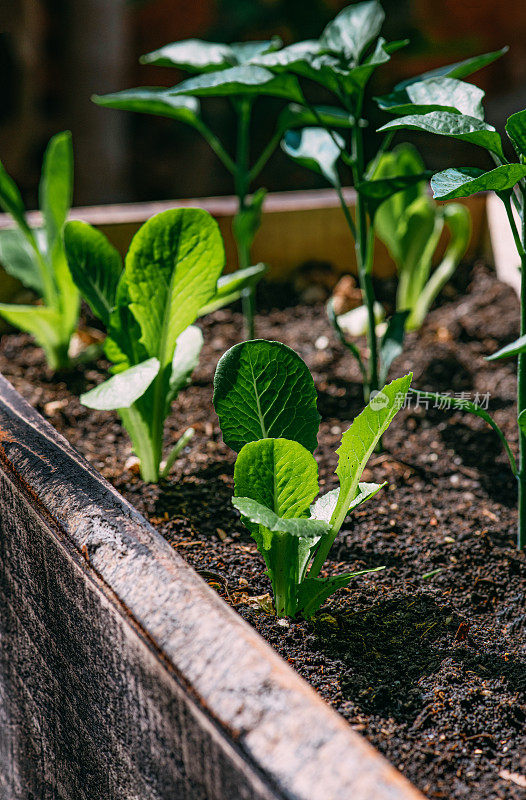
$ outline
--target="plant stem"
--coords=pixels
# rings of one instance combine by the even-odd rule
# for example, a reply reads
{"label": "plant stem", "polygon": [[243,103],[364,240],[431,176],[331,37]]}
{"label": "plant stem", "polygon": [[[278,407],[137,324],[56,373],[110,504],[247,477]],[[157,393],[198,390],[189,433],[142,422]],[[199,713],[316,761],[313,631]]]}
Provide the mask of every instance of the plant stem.
{"label": "plant stem", "polygon": [[[253,101],[249,98],[241,98],[235,103],[238,115],[238,132],[235,177],[235,186],[238,199],[238,213],[245,211],[247,206],[246,199],[248,193],[250,180],[249,161],[249,143],[250,121]],[[245,330],[245,339],[254,339],[254,287],[250,287],[242,291],[242,302]],[[238,253],[239,268],[245,268],[250,266],[250,244],[245,236],[236,238]]]}
{"label": "plant stem", "polygon": [[259,174],[280,143],[282,135],[280,131],[277,131],[273,136],[253,166],[250,170],[248,178],[249,183],[253,181]]}
{"label": "plant stem", "polygon": [[[356,218],[356,235],[355,245],[359,282],[362,290],[367,311],[367,337],[369,352],[369,378],[368,385],[364,387],[364,398],[367,402],[371,393],[378,390],[378,351],[374,310],[375,299],[370,266],[372,262],[373,252],[369,249],[374,247],[374,236],[371,241],[368,235],[367,210],[363,197],[358,191],[357,195]],[[358,98],[355,117],[357,122],[352,129],[352,141],[353,175],[355,186],[359,185],[364,178],[365,166],[364,162],[363,133],[360,123],[363,101],[363,91]]]}
{"label": "plant stem", "polygon": [[195,433],[195,431],[191,426],[183,434],[170,452],[163,468],[160,473],[160,478],[167,478],[175,461],[179,455],[193,437]]}
{"label": "plant stem", "polygon": [[235,175],[236,171],[236,166],[233,160],[226,151],[218,138],[204,122],[200,119],[195,122],[197,129],[226,168],[230,173]]}
{"label": "plant stem", "polygon": [[[526,544],[526,434],[519,425],[519,447],[518,500],[518,522],[517,545],[520,551]],[[526,214],[523,213],[522,227],[521,231],[522,237],[521,247],[519,251],[521,258],[521,319],[520,336],[526,335]],[[520,353],[518,359],[517,417],[526,409],[526,353]],[[526,193],[523,192],[523,209],[526,205]],[[508,201],[509,209],[511,214],[511,206]]]}

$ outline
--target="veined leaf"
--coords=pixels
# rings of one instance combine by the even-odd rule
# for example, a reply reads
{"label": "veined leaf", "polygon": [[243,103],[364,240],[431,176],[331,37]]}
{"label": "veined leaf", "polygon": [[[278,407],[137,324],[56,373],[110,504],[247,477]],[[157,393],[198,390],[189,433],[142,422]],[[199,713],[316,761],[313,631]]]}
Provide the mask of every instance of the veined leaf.
{"label": "veined leaf", "polygon": [[140,63],[168,67],[174,67],[191,72],[200,73],[209,72],[227,68],[234,65],[236,61],[234,54],[230,46],[226,44],[208,42],[196,39],[189,39],[166,45],[156,50],[144,55],[140,59]]}
{"label": "veined leaf", "polygon": [[197,317],[200,308],[213,296],[218,278],[224,266],[224,247],[217,223],[202,209],[171,209],[156,215],[146,222],[134,236],[125,260],[125,272],[130,301],[130,310],[139,324],[142,332],[141,341],[149,356],[159,358],[162,370],[171,362],[177,338]]}
{"label": "veined leaf", "polygon": [[[316,501],[310,508],[310,515],[312,519],[317,519],[330,522],[336,508],[338,502],[340,491],[339,487],[319,497]],[[381,484],[371,483],[359,483],[356,496],[350,502],[347,513],[376,495],[386,484],[386,482]]]}
{"label": "veined leaf", "polygon": [[508,136],[512,142],[517,153],[525,158],[526,158],[526,110],[522,110],[509,117],[505,126]]}
{"label": "veined leaf", "polygon": [[287,534],[300,538],[314,540],[318,538],[329,529],[328,524],[320,520],[289,518],[282,518],[265,506],[250,498],[232,497],[232,504],[239,510],[241,514],[253,523],[264,526],[269,532]]}
{"label": "veined leaf", "polygon": [[468,115],[482,120],[484,116],[482,101],[485,93],[475,85],[447,77],[439,77],[417,81],[410,84],[405,88],[394,92],[389,95],[376,99],[381,109],[397,115],[425,114],[435,111],[446,111]]}
{"label": "veined leaf", "polygon": [[418,115],[419,114],[409,115],[392,121],[381,127],[378,131],[383,132],[390,130],[419,130],[440,135],[448,136],[483,147],[499,156],[503,157],[502,145],[500,136],[494,127],[474,117],[447,112],[435,111],[428,114]]}
{"label": "veined leaf", "polygon": [[203,335],[201,330],[197,326],[191,325],[180,334],[177,340],[173,358],[169,384],[169,391],[167,400],[168,404],[174,400],[177,395],[190,381],[192,373],[199,363],[199,358],[203,343]]}
{"label": "veined leaf", "polygon": [[183,95],[189,95],[201,97],[214,96],[248,96],[267,95],[279,97],[298,102],[303,102],[303,94],[296,77],[285,73],[276,75],[271,71],[259,66],[249,64],[230,68],[225,70],[199,75],[185,81],[172,88],[171,92],[174,96]]}
{"label": "veined leaf", "polygon": [[505,346],[486,358],[487,361],[492,361],[521,354],[526,352],[526,335],[520,337],[511,343]]}
{"label": "veined leaf", "polygon": [[356,494],[360,477],[377,443],[404,402],[412,377],[411,373],[390,383],[374,396],[366,407],[355,419],[348,430],[343,434],[341,445],[337,452],[339,458],[336,472],[340,482],[340,494],[331,521],[332,530],[339,530],[350,505]]}
{"label": "veined leaf", "polygon": [[182,122],[195,127],[200,123],[200,103],[195,97],[179,96],[174,96],[172,90],[161,87],[140,87],[104,95],[93,95],[92,100],[98,105],[116,109],[162,116]]}
{"label": "veined leaf", "polygon": [[35,252],[25,236],[19,229],[8,229],[0,231],[0,261],[6,272],[21,281],[23,285],[42,296],[44,289],[39,265],[35,257]]}
{"label": "veined leaf", "polygon": [[115,373],[121,372],[131,366],[147,360],[148,354],[144,346],[141,342],[141,327],[129,309],[130,301],[126,273],[122,271],[116,292],[115,307],[110,314],[107,337],[105,341],[104,349],[107,357],[113,364],[111,371]]}
{"label": "veined leaf", "polygon": [[39,202],[45,225],[48,257],[52,253],[56,239],[62,234],[62,230],[71,206],[73,189],[73,154],[71,134],[68,130],[56,135],[50,140],[44,155],[41,179],[39,189]]}
{"label": "veined leaf", "polygon": [[216,310],[240,298],[244,289],[251,287],[257,284],[267,270],[266,264],[258,264],[253,266],[238,270],[233,273],[221,276],[218,280],[215,294],[208,303],[199,310],[198,317],[203,316]]}
{"label": "veined leaf", "polygon": [[358,63],[364,51],[370,42],[377,37],[381,29],[385,15],[380,3],[375,0],[368,0],[345,7],[325,28],[320,38],[321,45],[331,51],[349,58]]}
{"label": "veined leaf", "polygon": [[157,358],[151,358],[145,361],[117,374],[88,392],[81,395],[80,400],[82,404],[90,408],[101,410],[113,410],[121,408],[129,408],[144,394],[159,372],[160,364]]}
{"label": "veined leaf", "polygon": [[458,169],[454,168],[435,174],[431,180],[431,187],[435,198],[443,200],[470,196],[478,192],[492,190],[498,192],[508,191],[519,181],[526,176],[526,166],[519,164],[506,164],[489,171],[467,167]]}
{"label": "veined leaf", "polygon": [[122,261],[119,253],[109,242],[105,235],[85,222],[75,220],[66,224],[64,232],[64,241],[69,268],[74,282],[95,315],[108,327],[110,315],[116,303],[117,288],[122,272]]}
{"label": "veined leaf", "polygon": [[270,438],[285,438],[298,442],[312,452],[317,447],[317,433],[320,419],[316,404],[316,392],[311,374],[302,359],[292,350],[282,343],[255,340],[236,345],[224,354],[218,364],[215,375],[213,403],[219,419],[225,443],[237,452],[248,442]]}
{"label": "veined leaf", "polygon": [[316,461],[310,452],[297,442],[280,438],[275,439],[263,439],[247,443],[241,450],[236,461],[234,475],[236,496],[250,498],[273,511],[281,518],[298,518],[308,516],[309,506],[318,493],[318,470]]}
{"label": "veined leaf", "polygon": [[299,164],[323,176],[334,186],[338,186],[340,182],[337,170],[337,163],[344,146],[344,140],[336,133],[330,133],[322,128],[307,128],[299,130],[291,130],[286,133],[282,143],[282,150]]}

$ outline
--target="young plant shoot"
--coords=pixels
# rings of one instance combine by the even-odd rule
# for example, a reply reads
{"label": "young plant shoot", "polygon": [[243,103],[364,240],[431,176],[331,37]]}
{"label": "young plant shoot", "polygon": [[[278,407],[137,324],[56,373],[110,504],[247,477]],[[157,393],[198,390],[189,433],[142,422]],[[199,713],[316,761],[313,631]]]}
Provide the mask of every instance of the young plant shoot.
{"label": "young plant shoot", "polygon": [[[371,392],[377,390],[387,372],[392,359],[401,351],[407,310],[398,310],[388,322],[384,335],[380,340],[376,330],[376,304],[372,278],[374,257],[374,234],[376,214],[384,202],[400,191],[419,184],[428,174],[401,174],[381,178],[375,177],[377,165],[383,153],[388,150],[393,134],[387,130],[371,162],[367,165],[364,147],[364,135],[369,122],[363,117],[368,83],[376,68],[388,63],[392,54],[408,41],[387,42],[380,34],[385,15],[378,0],[367,0],[345,7],[324,30],[319,39],[292,45],[277,52],[272,52],[258,56],[258,63],[278,75],[290,74],[319,84],[335,96],[340,110],[347,114],[350,124],[349,137],[335,133],[331,125],[318,117],[314,127],[288,131],[284,137],[282,145],[285,152],[298,163],[320,174],[335,188],[355,245],[358,278],[366,309],[367,361],[354,344],[350,349],[359,364],[364,380],[364,396],[367,401]],[[349,167],[357,194],[356,216],[352,216],[344,199],[339,169]],[[458,67],[466,74],[494,60],[499,54],[488,54]]]}
{"label": "young plant shoot", "polygon": [[235,493],[233,500],[265,561],[272,585],[276,615],[310,618],[337,589],[347,586],[354,577],[380,568],[322,578],[320,574],[332,545],[348,513],[376,494],[384,485],[360,483],[361,475],[377,443],[404,402],[411,380],[410,374],[387,385],[356,418],[342,437],[336,472],[341,486],[319,497],[318,470],[314,456],[320,419],[318,412],[315,386],[307,366],[293,350],[278,342],[255,340],[233,346],[219,361],[214,380],[214,405],[218,415],[225,443],[238,453],[234,471]]}
{"label": "young plant shoot", "polygon": [[[285,130],[299,126],[314,124],[320,117],[328,126],[349,126],[348,115],[340,110],[322,107],[310,111],[303,105],[304,99],[296,76],[288,74],[277,75],[254,62],[262,55],[275,52],[281,45],[281,40],[276,37],[269,41],[236,43],[231,45],[212,43],[193,39],[172,43],[142,57],[141,63],[175,68],[193,74],[190,78],[171,88],[155,87],[142,87],[93,98],[96,103],[107,107],[162,116],[182,122],[192,127],[203,136],[231,176],[238,202],[238,210],[232,227],[237,246],[239,268],[246,268],[252,263],[251,248],[261,222],[262,210],[266,190],[260,187],[250,196],[251,187],[278,146]],[[267,145],[256,159],[251,161],[250,140],[253,108],[256,100],[264,95],[292,102],[278,117],[275,131]],[[201,112],[200,98],[219,97],[228,100],[235,115],[237,124],[237,140],[234,154],[230,152],[206,123]],[[246,338],[254,338],[254,280],[242,292]]]}
{"label": "young plant shoot", "polygon": [[0,315],[13,326],[32,335],[45,352],[49,367],[53,370],[65,369],[70,365],[69,352],[70,339],[77,326],[80,305],[79,294],[71,278],[64,250],[63,229],[71,205],[73,186],[73,155],[70,132],[56,134],[50,141],[44,156],[39,191],[39,200],[42,217],[42,229],[32,229],[26,219],[26,211],[18,188],[0,162],[0,207],[11,216],[16,228],[0,232],[0,261],[6,271],[43,300],[41,305],[0,304]]}
{"label": "young plant shoot", "polygon": [[[483,91],[462,79],[488,62],[488,56],[472,59],[425,74],[409,83],[400,84],[389,97],[379,100],[391,113],[402,116],[383,126],[382,130],[389,133],[408,129],[429,132],[474,144],[485,150],[496,166],[487,170],[473,167],[450,168],[433,176],[431,183],[435,199],[444,200],[466,197],[481,191],[495,191],[504,204],[520,260],[522,277],[520,338],[491,356],[489,360],[518,356],[518,387],[517,391],[519,448],[519,463],[518,470],[503,432],[492,419],[488,420],[505,444],[512,469],[518,481],[519,516],[518,527],[518,547],[523,548],[526,543],[526,210],[526,110],[515,113],[506,121],[505,130],[516,154],[516,159],[511,161],[506,157],[500,135],[494,127],[484,121],[484,111],[482,105]],[[459,405],[461,409],[482,416],[478,407],[470,403],[467,407]]]}
{"label": "young plant shoot", "polygon": [[113,377],[80,397],[87,407],[103,410],[117,410],[129,435],[140,464],[142,478],[149,483],[167,475],[176,457],[192,434],[187,432],[168,455],[165,466],[161,471],[164,422],[179,391],[187,385],[198,362],[203,339],[200,329],[192,324],[209,305],[221,306],[226,298],[217,284],[225,261],[223,241],[217,224],[206,211],[199,209],[173,209],[158,214],[146,222],[135,235],[126,256],[124,270],[120,256],[102,233],[83,222],[69,222],[65,230],[65,244],[72,276],[88,304],[107,329],[105,352],[112,365]]}

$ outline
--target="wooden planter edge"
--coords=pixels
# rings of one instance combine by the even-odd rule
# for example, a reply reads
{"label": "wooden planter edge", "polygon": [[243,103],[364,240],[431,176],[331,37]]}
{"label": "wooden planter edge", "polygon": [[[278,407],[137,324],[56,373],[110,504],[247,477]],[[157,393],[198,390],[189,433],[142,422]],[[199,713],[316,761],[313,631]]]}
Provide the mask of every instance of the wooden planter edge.
{"label": "wooden planter edge", "polygon": [[0,739],[0,795],[7,800],[24,800],[32,794],[75,799],[162,798],[337,800],[417,800],[423,796],[335,712],[195,573],[155,530],[0,376],[0,613],[0,727],[8,734]]}

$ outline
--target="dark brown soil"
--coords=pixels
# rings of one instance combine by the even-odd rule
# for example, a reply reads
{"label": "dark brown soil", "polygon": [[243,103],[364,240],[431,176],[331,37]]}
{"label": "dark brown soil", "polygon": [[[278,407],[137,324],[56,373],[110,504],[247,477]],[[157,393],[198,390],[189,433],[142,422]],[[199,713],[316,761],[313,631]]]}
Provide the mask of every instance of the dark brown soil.
{"label": "dark brown soil", "polygon": [[[167,427],[167,445],[191,425],[198,431],[191,450],[177,462],[171,479],[159,486],[146,486],[122,466],[132,451],[114,414],[85,410],[74,396],[105,378],[104,365],[86,367],[69,376],[53,378],[44,367],[42,353],[23,335],[4,336],[0,349],[0,370],[163,534],[184,557],[359,731],[431,798],[517,799],[526,796],[526,647],[526,562],[515,550],[516,485],[496,436],[482,421],[461,413],[413,407],[400,413],[385,437],[385,453],[373,457],[363,479],[389,482],[382,494],[347,521],[332,551],[329,570],[387,565],[386,571],[360,578],[341,592],[310,622],[279,621],[264,611],[270,586],[261,559],[230,503],[234,456],[223,444],[211,403],[211,380],[219,356],[240,337],[241,316],[225,309],[204,320],[205,350],[193,384],[176,402]],[[410,335],[405,353],[393,364],[392,377],[413,369],[415,387],[445,392],[490,393],[489,408],[512,442],[516,443],[515,376],[513,361],[486,363],[483,357],[518,335],[518,304],[513,292],[480,267],[475,270],[468,295],[453,296],[430,315],[422,332]],[[352,360],[333,337],[322,306],[285,308],[287,297],[281,297],[281,307],[259,316],[258,335],[281,340],[296,349],[311,368],[317,385],[322,419],[317,456],[323,490],[335,487],[335,451],[343,431],[362,406],[358,372]]]}

